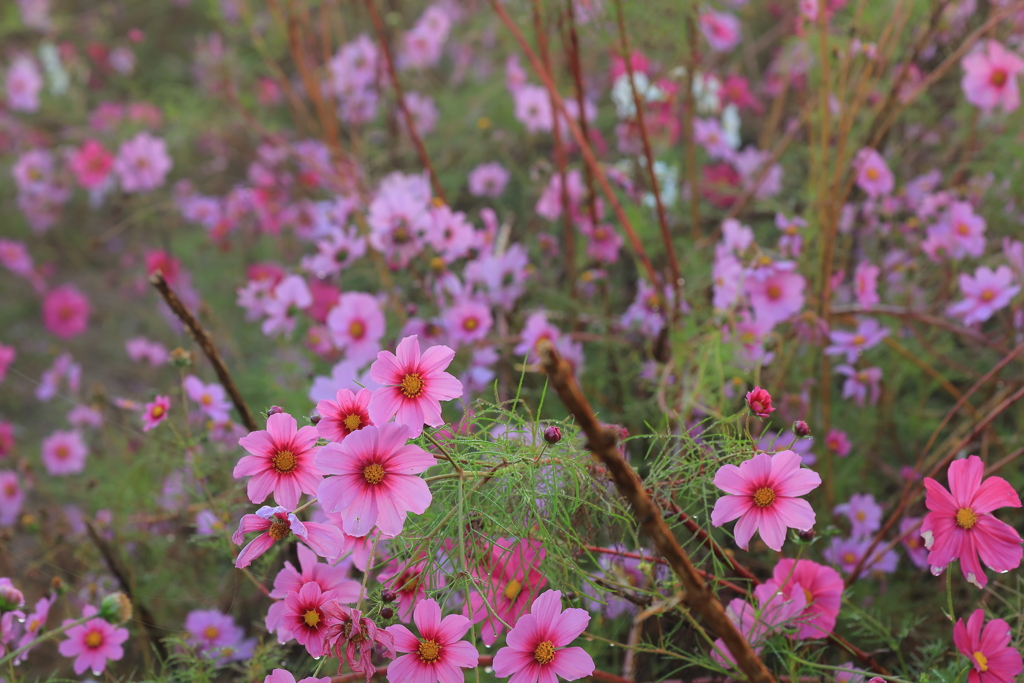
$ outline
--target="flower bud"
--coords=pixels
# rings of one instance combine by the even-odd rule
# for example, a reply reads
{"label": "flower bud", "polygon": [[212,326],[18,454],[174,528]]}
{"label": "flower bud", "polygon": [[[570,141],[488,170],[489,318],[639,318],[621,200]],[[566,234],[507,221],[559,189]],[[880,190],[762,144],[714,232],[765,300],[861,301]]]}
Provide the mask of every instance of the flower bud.
{"label": "flower bud", "polygon": [[394,615],[394,610],[390,607],[385,607],[381,608],[380,614],[381,618],[386,620],[387,619],[391,619]]}
{"label": "flower bud", "polygon": [[4,583],[0,585],[0,612],[8,612],[22,607],[25,603],[23,594],[10,583]]}
{"label": "flower bud", "polygon": [[310,423],[314,426],[318,425],[322,418],[321,414],[315,413],[309,417]]}
{"label": "flower bud", "polygon": [[284,413],[284,409],[282,407],[275,405],[271,405],[267,410],[267,415],[268,417],[276,414],[280,414]]}
{"label": "flower bud", "polygon": [[170,357],[173,364],[178,367],[186,367],[192,364],[191,353],[179,347],[170,352]]}
{"label": "flower bud", "polygon": [[123,592],[115,592],[104,597],[100,605],[99,612],[99,616],[110,623],[116,626],[127,622],[132,616],[132,605],[130,600]]}
{"label": "flower bud", "polygon": [[804,438],[810,436],[810,429],[808,425],[805,421],[799,420],[794,422],[792,428],[795,435],[800,438]]}
{"label": "flower bud", "polygon": [[552,425],[545,429],[543,436],[544,440],[549,444],[557,444],[562,438],[562,434],[561,430],[558,426]]}
{"label": "flower bud", "polygon": [[798,536],[801,540],[805,542],[809,542],[813,540],[816,536],[815,532],[813,528],[803,531],[798,531]]}
{"label": "flower bud", "polygon": [[754,389],[746,394],[747,405],[756,417],[768,417],[775,409],[772,405],[772,397],[768,391],[757,386]]}
{"label": "flower bud", "polygon": [[384,589],[381,593],[381,600],[386,603],[390,603],[397,600],[397,595],[393,591],[388,589]]}

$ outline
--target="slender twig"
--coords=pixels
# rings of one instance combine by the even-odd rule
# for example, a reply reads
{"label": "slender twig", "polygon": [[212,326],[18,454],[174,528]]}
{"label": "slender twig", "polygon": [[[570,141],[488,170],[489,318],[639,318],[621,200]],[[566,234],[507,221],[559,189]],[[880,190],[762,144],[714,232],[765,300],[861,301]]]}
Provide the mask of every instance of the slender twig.
{"label": "slender twig", "polygon": [[435,195],[447,204],[446,197],[435,170],[430,160],[423,142],[416,129],[415,121],[410,110],[407,105],[394,63],[390,46],[385,31],[384,24],[373,0],[365,0],[365,4],[375,30],[385,62],[386,68],[395,91],[397,103],[402,115],[408,132],[422,164],[428,172]]}
{"label": "slender twig", "polygon": [[227,369],[209,334],[172,290],[161,272],[157,271],[150,276],[150,282],[163,298],[172,311],[189,331],[193,339],[197,342],[212,365],[221,383],[229,395],[245,426],[250,431],[258,431],[259,427]]}
{"label": "slender twig", "polygon": [[726,613],[721,603],[709,589],[674,536],[634,472],[619,453],[616,432],[607,428],[598,420],[576,381],[572,367],[559,356],[551,343],[545,340],[538,345],[545,371],[551,384],[587,438],[587,447],[606,467],[620,493],[630,501],[640,525],[651,538],[655,547],[665,558],[679,579],[685,591],[685,600],[689,607],[703,618],[722,639],[738,665],[751,683],[772,683],[774,678]]}

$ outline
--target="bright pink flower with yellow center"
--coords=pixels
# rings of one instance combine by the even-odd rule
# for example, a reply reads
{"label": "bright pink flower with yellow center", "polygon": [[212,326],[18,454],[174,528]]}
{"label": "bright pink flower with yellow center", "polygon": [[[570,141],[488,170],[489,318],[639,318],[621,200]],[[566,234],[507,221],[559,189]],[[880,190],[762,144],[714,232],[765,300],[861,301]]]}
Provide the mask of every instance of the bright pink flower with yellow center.
{"label": "bright pink flower with yellow center", "polygon": [[241,518],[238,528],[231,538],[236,545],[242,545],[246,534],[256,531],[263,532],[247,544],[238,555],[235,565],[238,569],[246,567],[254,560],[269,550],[275,542],[283,541],[293,534],[319,556],[329,559],[337,558],[341,553],[344,546],[344,537],[341,531],[331,524],[300,521],[295,514],[281,507],[262,506],[255,514],[247,514]]}
{"label": "bright pink flower with yellow center", "polygon": [[154,428],[167,419],[170,407],[170,400],[168,396],[159,395],[154,398],[154,401],[145,404],[143,412],[143,431],[148,431]]}
{"label": "bright pink flower with yellow center", "polygon": [[766,583],[772,585],[787,598],[791,598],[794,590],[801,590],[806,600],[806,605],[799,620],[799,626],[793,637],[802,639],[825,638],[834,628],[841,605],[844,582],[838,572],[831,568],[808,560],[783,559],[778,562],[773,571],[772,579]]}
{"label": "bright pink flower with yellow center", "polygon": [[[96,617],[66,631],[67,639],[61,642],[58,649],[61,655],[69,658],[74,657],[73,669],[79,676],[89,669],[94,675],[98,675],[104,671],[108,660],[115,661],[120,660],[124,654],[121,644],[128,640],[129,634],[127,629],[115,627],[104,619]],[[83,616],[97,613],[94,607],[88,606],[83,609]]]}
{"label": "bright pink flower with yellow center", "polygon": [[984,611],[978,608],[970,617],[965,627],[962,618],[954,625],[953,638],[957,650],[969,660],[972,668],[968,675],[968,683],[1013,683],[1024,668],[1024,662],[1019,651],[1011,645],[1012,633],[1008,623],[1001,619],[994,619],[984,626]]}
{"label": "bright pink flower with yellow center", "polygon": [[282,625],[298,643],[306,647],[309,654],[314,657],[320,657],[324,654],[325,636],[329,623],[323,609],[324,604],[337,599],[338,595],[335,591],[323,592],[317,582],[312,581],[304,584],[298,592],[291,592],[284,599],[285,608],[282,617]]}
{"label": "bright pink flower with yellow center", "polygon": [[454,614],[441,618],[441,609],[436,601],[429,599],[418,602],[412,617],[421,637],[417,638],[408,628],[399,624],[389,626],[386,630],[393,638],[396,652],[407,653],[388,664],[387,677],[391,683],[404,683],[411,680],[420,683],[455,683],[465,679],[461,669],[477,667],[479,656],[477,649],[469,642],[462,640],[471,625],[470,620],[463,616]]}
{"label": "bright pink flower with yellow center", "polygon": [[463,396],[463,387],[460,381],[445,371],[454,357],[455,351],[444,345],[433,346],[421,354],[417,335],[413,335],[403,339],[396,348],[397,355],[387,351],[380,351],[370,370],[370,378],[384,386],[375,392],[369,403],[369,414],[375,425],[382,425],[395,416],[397,424],[406,425],[409,429],[408,439],[419,436],[424,425],[437,426],[445,424],[441,414],[440,401],[452,400]]}
{"label": "bright pink flower with yellow center", "polygon": [[298,430],[295,418],[286,413],[279,413],[270,416],[267,421],[267,430],[254,431],[237,442],[251,454],[240,459],[233,472],[235,479],[251,476],[246,490],[252,503],[262,503],[272,492],[277,503],[289,509],[295,509],[302,493],[315,495],[323,475],[314,463],[314,458],[320,449],[316,445],[318,438],[317,428],[307,425]]}
{"label": "bright pink flower with yellow center", "polygon": [[550,590],[539,596],[532,606],[530,613],[521,617],[507,636],[507,647],[502,648],[496,653],[493,664],[495,677],[502,678],[513,676],[514,683],[554,683],[558,677],[571,681],[591,675],[596,667],[590,655],[582,647],[566,647],[583,633],[591,619],[586,609],[570,608],[563,611],[561,607],[561,592]]}
{"label": "bright pink flower with yellow center", "polygon": [[396,536],[401,533],[408,512],[422,514],[430,504],[432,497],[428,485],[418,475],[437,463],[434,457],[416,445],[406,443],[411,433],[405,425],[385,423],[378,426],[369,426],[349,435],[343,443],[329,443],[321,449],[314,462],[322,473],[337,475],[324,480],[319,484],[318,497],[324,510],[341,514],[345,533],[354,536],[366,536],[376,525],[385,535]]}
{"label": "bright pink flower with yellow center", "polygon": [[537,570],[546,552],[541,542],[527,539],[496,538],[478,572],[481,576],[477,584],[483,591],[471,590],[469,602],[463,609],[464,615],[472,616],[475,623],[481,623],[481,640],[490,647],[504,630],[504,624],[514,624],[527,610],[539,592],[546,584],[546,578]]}
{"label": "bright pink flower with yellow center", "polygon": [[718,500],[712,513],[712,524],[718,527],[739,517],[734,531],[737,545],[745,551],[755,531],[760,531],[761,538],[769,548],[779,551],[785,541],[787,527],[805,531],[815,524],[815,514],[808,502],[797,497],[807,494],[821,484],[819,474],[801,467],[801,456],[793,451],[787,450],[774,454],[760,453],[738,466],[728,464],[719,469],[714,480],[716,486],[729,494]]}
{"label": "bright pink flower with yellow center", "polygon": [[925,478],[927,514],[921,528],[921,534],[929,551],[928,561],[935,576],[939,575],[948,564],[956,559],[960,560],[962,573],[969,582],[983,589],[988,580],[980,562],[1001,574],[1019,566],[1024,555],[1021,537],[1014,528],[994,517],[991,511],[1003,507],[1021,507],[1021,501],[1012,486],[1001,477],[991,477],[983,481],[984,465],[979,457],[973,455],[951,463],[948,472],[950,491],[930,477]]}
{"label": "bright pink flower with yellow center", "polygon": [[316,427],[319,436],[330,441],[342,443],[350,434],[373,424],[369,416],[368,408],[372,393],[369,389],[362,389],[357,392],[344,388],[337,391],[335,400],[326,399],[317,402],[317,412],[322,416]]}

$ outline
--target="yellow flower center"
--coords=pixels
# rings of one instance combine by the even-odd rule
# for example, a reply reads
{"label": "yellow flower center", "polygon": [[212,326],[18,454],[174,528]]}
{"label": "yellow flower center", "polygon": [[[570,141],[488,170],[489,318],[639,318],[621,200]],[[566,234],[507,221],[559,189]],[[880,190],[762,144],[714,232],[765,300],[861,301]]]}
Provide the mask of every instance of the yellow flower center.
{"label": "yellow flower center", "polygon": [[297,459],[291,451],[285,450],[280,450],[271,459],[271,463],[275,470],[281,473],[288,473],[295,469],[297,465]]}
{"label": "yellow flower center", "polygon": [[64,460],[68,458],[70,454],[70,451],[68,447],[64,445],[60,445],[55,449],[55,453],[56,457],[60,460]]}
{"label": "yellow flower center", "polygon": [[365,324],[361,321],[355,320],[350,323],[349,328],[349,334],[353,339],[358,340],[362,338],[365,333]]}
{"label": "yellow flower center", "polygon": [[814,601],[812,593],[808,589],[802,588],[805,597],[805,601],[808,606]]}
{"label": "yellow flower center", "polygon": [[1008,74],[1005,69],[997,68],[992,71],[990,78],[990,84],[996,87],[1002,87],[1008,80]]}
{"label": "yellow flower center", "polygon": [[859,521],[863,522],[866,518],[866,513],[863,511],[857,511],[855,514],[855,518]]}
{"label": "yellow flower center", "polygon": [[973,652],[973,657],[977,664],[978,668],[980,672],[986,672],[989,670],[987,657],[980,651]]}
{"label": "yellow flower center", "polygon": [[279,541],[287,537],[291,532],[289,523],[278,520],[273,523],[267,532],[274,541]]}
{"label": "yellow flower center", "polygon": [[151,412],[151,416],[153,419],[157,419],[163,416],[165,412],[165,408],[161,405],[157,405],[152,408]]}
{"label": "yellow flower center", "polygon": [[964,223],[958,223],[956,226],[956,231],[959,235],[964,236],[969,235],[970,231],[969,226]]}
{"label": "yellow flower center", "polygon": [[306,625],[311,628],[316,627],[320,620],[320,616],[317,610],[309,610],[304,613],[303,619]]}
{"label": "yellow flower center", "polygon": [[878,179],[880,174],[878,170],[873,167],[869,167],[866,171],[866,175],[868,179],[873,181]]}
{"label": "yellow flower center", "polygon": [[782,290],[780,286],[773,283],[766,288],[766,292],[769,299],[773,300],[778,300],[782,295]]}
{"label": "yellow flower center", "polygon": [[420,642],[418,649],[419,656],[422,662],[429,663],[437,661],[440,657],[441,646],[433,640],[425,640]]}
{"label": "yellow flower center", "polygon": [[980,299],[984,302],[990,302],[995,299],[996,295],[994,291],[990,289],[986,289],[981,293]]}
{"label": "yellow flower center", "polygon": [[856,555],[851,551],[846,551],[842,557],[843,563],[851,565],[855,563],[857,559]]}
{"label": "yellow flower center", "polygon": [[540,664],[548,664],[553,661],[555,654],[555,650],[552,641],[544,641],[537,646],[534,652],[534,659]]}
{"label": "yellow flower center", "polygon": [[960,508],[956,514],[956,524],[962,528],[968,530],[974,527],[978,520],[978,516],[971,508]]}
{"label": "yellow flower center", "polygon": [[771,505],[774,501],[776,497],[774,490],[768,487],[763,487],[758,489],[757,489],[753,497],[754,505],[761,508],[765,508]]}
{"label": "yellow flower center", "polygon": [[863,345],[866,341],[866,339],[862,334],[856,334],[852,341],[854,345],[857,346]]}
{"label": "yellow flower center", "polygon": [[479,322],[476,318],[472,317],[468,317],[463,323],[463,327],[465,331],[471,332],[478,328]]}
{"label": "yellow flower center", "polygon": [[518,580],[513,579],[506,587],[504,591],[504,596],[510,600],[515,600],[521,590],[522,586]]}
{"label": "yellow flower center", "polygon": [[203,632],[204,637],[209,640],[213,640],[217,638],[220,634],[219,629],[214,626],[208,626]]}
{"label": "yellow flower center", "polygon": [[103,635],[100,631],[94,630],[86,634],[85,642],[86,646],[92,649],[95,649],[99,647],[103,644]]}
{"label": "yellow flower center", "polygon": [[404,376],[400,384],[400,390],[407,398],[416,398],[422,394],[424,387],[424,381],[418,373],[411,373]]}
{"label": "yellow flower center", "polygon": [[375,463],[365,467],[363,474],[366,482],[373,485],[379,484],[383,479],[385,475],[385,469],[379,464]]}
{"label": "yellow flower center", "polygon": [[359,430],[362,425],[362,418],[357,414],[350,414],[343,419],[343,423],[350,432]]}

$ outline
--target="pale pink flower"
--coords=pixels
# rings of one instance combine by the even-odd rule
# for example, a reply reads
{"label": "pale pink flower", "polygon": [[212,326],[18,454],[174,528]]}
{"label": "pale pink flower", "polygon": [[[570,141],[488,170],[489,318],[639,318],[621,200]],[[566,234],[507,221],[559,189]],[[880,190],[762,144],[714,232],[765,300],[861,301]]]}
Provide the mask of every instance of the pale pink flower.
{"label": "pale pink flower", "polygon": [[167,419],[170,406],[170,397],[158,394],[153,401],[145,404],[142,417],[143,421],[143,432],[148,431],[154,428]]}
{"label": "pale pink flower", "polygon": [[109,176],[114,163],[114,156],[99,142],[93,139],[87,139],[82,146],[71,154],[68,161],[68,166],[75,175],[80,185],[87,190],[96,190],[104,184]]}
{"label": "pale pink flower", "polygon": [[489,306],[481,302],[467,299],[455,304],[444,312],[445,327],[450,341],[457,348],[463,345],[472,344],[485,339],[493,323],[493,319]]}
{"label": "pale pink flower", "polygon": [[22,242],[0,238],[0,264],[2,264],[14,274],[24,277],[29,277],[33,275],[34,271],[34,265],[33,260],[25,244]]}
{"label": "pale pink flower", "polygon": [[[51,606],[56,600],[58,596],[54,595],[53,596],[41,598],[36,603],[34,610],[25,618],[24,627],[24,632],[16,645],[19,649],[33,642],[40,634],[46,624]],[[17,665],[26,660],[32,649],[24,653],[14,660],[14,664]]]}
{"label": "pale pink flower", "polygon": [[822,481],[817,473],[800,467],[801,459],[798,453],[788,450],[771,455],[760,453],[738,466],[727,464],[719,469],[714,480],[716,486],[729,494],[717,500],[712,515],[712,524],[718,527],[739,517],[734,533],[738,547],[746,550],[755,531],[760,531],[761,538],[770,549],[780,551],[786,537],[786,528],[794,528],[801,531],[809,530],[815,524],[815,514],[808,503],[800,498],[819,486]]}
{"label": "pale pink flower", "polygon": [[798,620],[800,624],[794,637],[802,639],[827,637],[834,628],[841,606],[844,583],[840,575],[832,568],[807,560],[781,559],[775,566],[771,580],[765,583],[772,585],[787,598],[791,598],[795,591],[802,591],[806,599],[806,606]]}
{"label": "pale pink flower", "polygon": [[24,491],[15,472],[7,470],[0,470],[0,527],[10,527],[15,523],[21,511],[24,500]]}
{"label": "pale pink flower", "polygon": [[231,538],[236,545],[242,545],[245,534],[257,531],[263,532],[242,549],[235,561],[236,568],[245,568],[255,559],[269,550],[275,542],[283,540],[293,534],[319,556],[331,559],[338,557],[341,553],[344,541],[342,532],[333,525],[313,522],[303,522],[293,513],[282,507],[263,506],[254,514],[246,514],[241,518],[238,528]]}
{"label": "pale pink flower", "polygon": [[424,424],[434,427],[444,424],[440,402],[459,398],[464,392],[460,381],[445,371],[456,353],[451,348],[441,345],[433,346],[421,354],[417,336],[413,335],[403,339],[397,346],[397,355],[385,350],[379,352],[376,360],[371,366],[370,377],[383,386],[374,393],[369,405],[370,416],[375,425],[382,425],[395,416],[398,423],[410,427],[409,439],[420,435]]}
{"label": "pale pink flower", "polygon": [[940,230],[944,230],[945,239],[950,257],[957,259],[967,256],[980,257],[985,251],[985,240],[986,222],[983,217],[974,213],[972,205],[966,202],[954,202],[950,206],[942,221]]}
{"label": "pale pink flower", "polygon": [[289,275],[281,280],[273,289],[270,295],[264,302],[264,312],[267,316],[261,327],[263,333],[268,336],[280,333],[291,336],[296,324],[296,313],[310,307],[313,303],[313,297],[304,278],[298,275]]}
{"label": "pale pink flower", "polygon": [[42,461],[48,472],[55,476],[80,473],[84,470],[88,449],[79,431],[56,431],[42,441]]}
{"label": "pale pink flower", "polygon": [[295,418],[286,413],[277,413],[269,416],[266,430],[255,431],[240,439],[238,443],[251,454],[240,459],[232,472],[235,479],[251,476],[247,486],[247,493],[252,503],[262,503],[272,492],[276,503],[290,510],[296,507],[303,492],[314,496],[322,479],[322,474],[313,461],[319,450],[317,428],[309,425],[298,428]]}
{"label": "pale pink flower", "polygon": [[[66,631],[67,639],[59,644],[58,650],[62,656],[75,659],[72,669],[80,676],[88,670],[97,676],[103,672],[108,661],[119,661],[124,655],[122,644],[130,637],[127,629],[116,627],[102,618],[96,617]],[[83,610],[83,617],[96,613],[96,609],[87,605]],[[65,625],[73,620],[65,620]]]}
{"label": "pale pink flower", "polygon": [[205,384],[197,377],[193,375],[187,375],[183,384],[186,394],[190,400],[198,404],[201,411],[211,420],[216,423],[222,423],[228,421],[232,403],[227,399],[225,390],[220,384],[214,383]]}
{"label": "pale pink flower", "polygon": [[925,477],[927,515],[922,523],[921,534],[929,551],[928,561],[935,576],[939,575],[951,561],[959,559],[964,577],[979,588],[984,588],[988,580],[981,563],[1001,574],[1020,566],[1024,551],[1021,537],[1013,527],[995,518],[991,511],[1004,507],[1021,507],[1021,501],[1012,486],[1004,479],[994,476],[983,481],[985,467],[980,458],[972,454],[968,458],[952,462],[948,469],[949,491],[931,477]]}
{"label": "pale pink flower", "polygon": [[738,45],[741,38],[741,26],[739,20],[731,14],[707,10],[699,15],[699,27],[712,50],[718,52],[729,52]]}
{"label": "pale pink flower", "polygon": [[422,514],[430,504],[432,497],[428,486],[418,475],[437,463],[434,457],[416,445],[406,443],[411,433],[405,425],[374,421],[378,426],[368,426],[351,434],[341,443],[332,442],[323,447],[314,461],[321,472],[336,475],[320,482],[318,496],[325,511],[341,513],[345,533],[354,536],[366,536],[376,525],[385,535],[396,536],[401,532],[408,512]]}
{"label": "pale pink flower", "polygon": [[374,357],[379,347],[380,340],[386,330],[386,320],[378,302],[373,295],[362,292],[346,292],[339,297],[338,303],[328,312],[327,324],[336,347],[345,352],[347,359],[358,364],[362,364]]}
{"label": "pale pink flower", "polygon": [[33,112],[37,111],[40,106],[39,96],[44,84],[43,76],[33,58],[25,54],[19,54],[12,61],[6,73],[6,104],[12,111]]}
{"label": "pale pink flower", "polygon": [[510,173],[499,162],[492,162],[479,165],[469,172],[468,181],[469,191],[473,196],[497,198],[502,194],[510,178]]}
{"label": "pale pink flower", "polygon": [[[799,620],[804,613],[807,598],[801,586],[794,584],[788,597],[775,586],[774,582],[768,582],[754,588],[754,596],[758,603],[756,607],[745,600],[738,598],[731,600],[725,611],[727,616],[736,626],[755,652],[759,654],[770,636]],[[721,638],[714,642],[715,647],[711,653],[712,659],[724,666],[736,665],[732,654]]]}
{"label": "pale pink flower", "polygon": [[966,326],[984,322],[997,311],[1007,306],[1021,290],[1020,285],[1014,285],[1014,274],[1008,266],[1002,265],[994,271],[986,266],[979,267],[973,276],[963,273],[959,275],[960,289],[965,298],[949,306],[946,312],[950,315],[959,318]]}
{"label": "pale pink flower", "polygon": [[84,332],[88,326],[88,319],[91,308],[88,298],[72,285],[64,285],[48,292],[43,302],[43,319],[48,330],[56,336],[66,339],[76,336]]}
{"label": "pale pink flower", "polygon": [[477,666],[479,653],[472,643],[462,640],[471,626],[469,619],[453,613],[441,619],[441,609],[436,601],[429,599],[418,602],[413,614],[413,620],[420,634],[419,639],[405,626],[398,624],[390,626],[385,630],[393,637],[396,652],[409,653],[399,657],[388,665],[387,678],[392,683],[404,683],[411,681],[426,683],[459,683],[464,679],[463,668],[473,668]]}
{"label": "pale pink flower", "polygon": [[[296,680],[293,674],[283,669],[274,669],[271,674],[266,675],[263,683],[296,683]],[[298,680],[298,683],[330,683],[331,676],[317,678],[313,677],[308,677]]]}
{"label": "pale pink flower", "polygon": [[877,282],[881,269],[867,261],[861,261],[855,270],[854,281],[855,297],[859,305],[869,307],[879,303],[880,299],[877,290]]}
{"label": "pale pink flower", "polygon": [[894,187],[894,176],[885,161],[874,148],[862,148],[854,158],[854,166],[856,170],[857,186],[870,197],[879,197],[890,194]]}
{"label": "pale pink flower", "polygon": [[6,346],[0,343],[0,384],[5,380],[8,369],[15,359],[17,354],[15,347],[11,346]]}
{"label": "pale pink flower", "polygon": [[531,133],[550,132],[553,127],[553,113],[550,98],[547,89],[533,84],[525,84],[512,92],[514,104],[514,114],[516,119],[525,126],[526,130]]}
{"label": "pale pink flower", "polygon": [[364,388],[355,393],[349,389],[338,389],[334,400],[327,399],[319,401],[317,405],[317,412],[322,416],[316,426],[319,436],[330,441],[342,443],[349,434],[374,424],[369,417],[368,408],[372,393],[369,389]]}
{"label": "pale pink flower", "polygon": [[882,369],[878,367],[863,368],[859,370],[848,364],[836,365],[835,372],[846,377],[843,385],[842,398],[847,399],[853,399],[858,407],[863,407],[866,401],[869,405],[876,405],[881,395],[881,389]]}
{"label": "pale pink flower", "polygon": [[801,311],[804,305],[804,291],[806,284],[805,278],[798,273],[777,265],[763,273],[749,272],[744,280],[744,290],[749,298],[756,318],[767,325],[774,325],[787,319]]}
{"label": "pale pink flower", "polygon": [[173,162],[167,151],[166,143],[163,139],[154,137],[145,132],[141,132],[120,145],[113,169],[118,176],[124,192],[144,192],[153,190],[164,184],[167,175],[172,168]]}
{"label": "pale pink flower", "polygon": [[881,326],[874,318],[866,318],[859,321],[857,329],[853,331],[838,330],[834,329],[830,331],[829,336],[832,345],[825,348],[824,353],[831,355],[840,355],[845,354],[847,363],[855,362],[862,352],[875,346],[888,336],[889,330]]}
{"label": "pale pink flower", "polygon": [[514,683],[554,683],[558,677],[571,681],[591,675],[596,667],[589,654],[582,647],[567,647],[586,630],[591,615],[585,610],[577,608],[561,609],[561,591],[549,590],[539,596],[532,606],[530,613],[522,616],[508,634],[507,645],[496,653],[493,664],[495,677],[502,678],[513,676]]}
{"label": "pale pink flower", "polygon": [[987,40],[984,45],[964,57],[962,61],[964,72],[961,84],[966,100],[986,112],[990,112],[999,106],[1007,113],[1017,110],[1020,104],[1020,96],[1017,75],[1024,70],[1024,60],[995,40]]}

